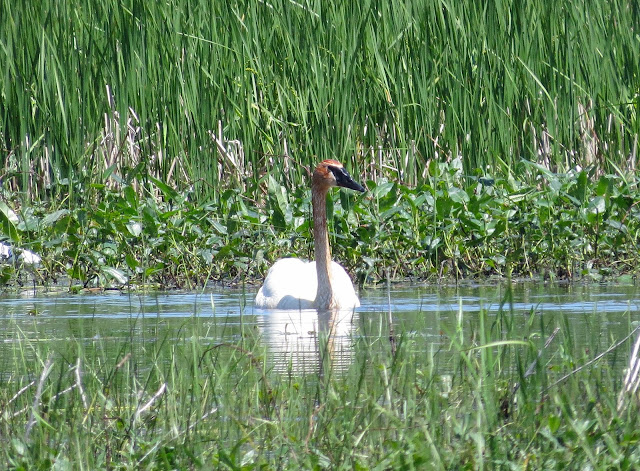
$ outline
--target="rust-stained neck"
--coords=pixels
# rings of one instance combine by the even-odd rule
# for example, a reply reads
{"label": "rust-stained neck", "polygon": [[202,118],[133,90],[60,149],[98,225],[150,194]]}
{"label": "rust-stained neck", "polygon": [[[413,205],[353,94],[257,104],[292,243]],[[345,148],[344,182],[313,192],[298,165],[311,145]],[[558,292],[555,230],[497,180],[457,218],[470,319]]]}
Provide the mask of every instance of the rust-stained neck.
{"label": "rust-stained neck", "polygon": [[364,192],[365,188],[353,180],[340,162],[329,159],[321,162],[316,168],[312,177],[313,232],[317,277],[317,292],[315,302],[316,309],[323,310],[336,308],[339,302],[336,297],[332,284],[332,264],[327,226],[326,199],[329,189],[333,187],[342,187]]}
{"label": "rust-stained neck", "polygon": [[330,271],[331,263],[331,255],[328,235],[326,209],[326,197],[330,186],[316,185],[315,178],[312,187],[313,227],[314,245],[318,288],[315,303],[317,309],[330,309],[333,304],[333,294]]}

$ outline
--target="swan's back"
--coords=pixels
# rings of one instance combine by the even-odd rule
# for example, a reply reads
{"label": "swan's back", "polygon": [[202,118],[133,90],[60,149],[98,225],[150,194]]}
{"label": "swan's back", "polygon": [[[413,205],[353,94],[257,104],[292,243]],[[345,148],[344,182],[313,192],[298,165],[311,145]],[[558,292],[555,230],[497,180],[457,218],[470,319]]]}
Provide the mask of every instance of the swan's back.
{"label": "swan's back", "polygon": [[[279,259],[270,269],[266,278],[255,299],[255,307],[265,309],[315,309],[315,300],[317,292],[317,283],[316,262],[309,262],[294,258]],[[359,306],[360,302],[356,294],[349,276],[341,265],[335,262],[331,262],[331,270],[332,286],[335,309],[351,309]]]}

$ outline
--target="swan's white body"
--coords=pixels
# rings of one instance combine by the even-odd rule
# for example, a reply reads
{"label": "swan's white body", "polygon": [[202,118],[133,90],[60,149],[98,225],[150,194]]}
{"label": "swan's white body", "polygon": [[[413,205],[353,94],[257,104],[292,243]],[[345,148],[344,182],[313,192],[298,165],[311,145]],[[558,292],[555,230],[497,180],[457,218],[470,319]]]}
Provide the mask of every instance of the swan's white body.
{"label": "swan's white body", "polygon": [[[279,259],[270,269],[264,283],[258,292],[255,301],[257,307],[267,309],[312,309],[316,307],[315,302],[318,289],[316,261],[311,262],[293,258]],[[360,306],[359,299],[352,284],[350,277],[341,265],[334,261],[331,264],[331,280],[334,298],[339,309],[350,309]]]}
{"label": "swan's white body", "polygon": [[351,309],[358,307],[360,303],[350,278],[342,266],[331,260],[326,217],[326,197],[330,188],[339,186],[365,192],[365,188],[354,181],[339,162],[332,160],[325,160],[316,167],[312,181],[313,233],[314,237],[315,261],[309,262],[293,258],[279,259],[271,268],[255,299],[255,307],[266,309],[316,309],[320,310]]}

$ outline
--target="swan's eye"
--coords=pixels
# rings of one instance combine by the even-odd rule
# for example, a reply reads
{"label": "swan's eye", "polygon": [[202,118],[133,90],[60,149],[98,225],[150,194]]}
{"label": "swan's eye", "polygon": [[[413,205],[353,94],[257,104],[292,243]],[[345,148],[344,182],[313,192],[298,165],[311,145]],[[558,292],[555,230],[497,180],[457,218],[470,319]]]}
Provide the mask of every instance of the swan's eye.
{"label": "swan's eye", "polygon": [[334,176],[339,183],[342,180],[351,180],[351,178],[348,172],[342,167],[333,166],[329,165],[328,168]]}
{"label": "swan's eye", "polygon": [[343,187],[351,189],[362,192],[366,192],[365,188],[353,180],[349,173],[342,167],[328,165],[327,167],[331,172],[335,178],[337,186]]}

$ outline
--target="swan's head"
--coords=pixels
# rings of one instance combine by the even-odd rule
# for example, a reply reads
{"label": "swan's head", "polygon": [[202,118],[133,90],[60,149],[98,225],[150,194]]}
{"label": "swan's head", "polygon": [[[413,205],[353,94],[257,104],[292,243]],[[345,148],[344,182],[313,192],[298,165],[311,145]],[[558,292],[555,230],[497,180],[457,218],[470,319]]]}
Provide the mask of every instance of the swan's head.
{"label": "swan's head", "polygon": [[313,174],[313,186],[327,190],[332,187],[343,187],[362,192],[366,191],[364,187],[355,181],[353,179],[340,162],[328,159],[321,162],[316,168]]}

